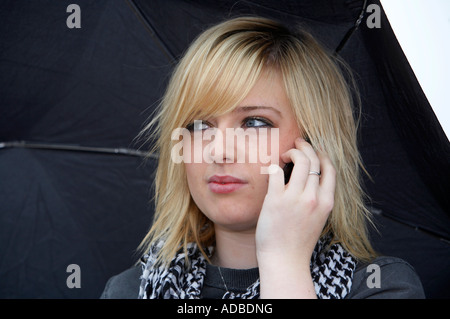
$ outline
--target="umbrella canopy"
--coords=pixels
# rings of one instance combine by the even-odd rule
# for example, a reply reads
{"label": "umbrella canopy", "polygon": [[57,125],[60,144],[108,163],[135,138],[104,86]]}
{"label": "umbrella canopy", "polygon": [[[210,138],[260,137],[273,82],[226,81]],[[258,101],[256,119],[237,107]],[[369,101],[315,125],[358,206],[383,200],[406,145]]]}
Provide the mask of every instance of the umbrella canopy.
{"label": "umbrella canopy", "polygon": [[[421,278],[428,297],[449,297],[450,271],[450,207],[448,198],[450,146],[395,37],[379,1],[349,0],[260,1],[256,2],[240,1],[123,0],[107,1],[79,0],[80,28],[69,28],[66,22],[71,13],[66,10],[72,1],[1,1],[0,6],[0,140],[0,236],[0,298],[98,298],[108,277],[131,266],[136,260],[135,249],[150,225],[153,212],[151,185],[157,155],[144,162],[140,150],[149,147],[134,140],[146,119],[157,106],[172,68],[190,43],[203,29],[226,18],[249,14],[275,18],[289,25],[299,25],[311,32],[329,51],[338,53],[354,71],[362,99],[362,120],[360,126],[360,150],[371,179],[365,178],[365,184],[379,231],[372,234],[373,245],[382,254],[402,257],[413,265]],[[81,288],[67,287],[67,265],[78,264],[81,272]],[[367,20],[373,17],[367,9],[373,3],[379,10],[380,27],[373,27]]]}
{"label": "umbrella canopy", "polygon": [[[0,298],[99,298],[108,277],[129,267],[136,261],[135,250],[151,224],[153,211],[151,191],[152,176],[156,163],[155,159],[143,160],[136,148],[135,138],[160,95],[170,67],[164,55],[152,42],[148,32],[125,1],[80,1],[82,29],[70,29],[66,26],[68,1],[2,1],[0,5],[0,88],[0,142],[4,142],[0,152],[0,274]],[[67,267],[72,264],[79,265],[81,288],[68,288],[66,282],[68,276]]]}

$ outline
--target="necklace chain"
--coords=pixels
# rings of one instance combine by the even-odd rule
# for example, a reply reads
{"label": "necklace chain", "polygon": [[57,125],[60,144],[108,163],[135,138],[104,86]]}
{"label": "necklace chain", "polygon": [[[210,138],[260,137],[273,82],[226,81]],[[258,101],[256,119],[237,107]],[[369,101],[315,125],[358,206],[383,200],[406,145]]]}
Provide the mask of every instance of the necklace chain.
{"label": "necklace chain", "polygon": [[221,277],[223,284],[227,293],[229,293],[229,291],[223,276],[221,271],[221,267],[219,265],[218,267],[219,273]]}

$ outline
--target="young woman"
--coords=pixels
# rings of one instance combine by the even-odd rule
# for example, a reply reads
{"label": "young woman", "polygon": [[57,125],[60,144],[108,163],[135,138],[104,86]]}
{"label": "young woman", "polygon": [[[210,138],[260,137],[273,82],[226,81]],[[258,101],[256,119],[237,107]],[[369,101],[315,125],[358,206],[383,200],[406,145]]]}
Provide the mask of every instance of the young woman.
{"label": "young woman", "polygon": [[351,92],[336,62],[307,32],[291,30],[272,20],[254,17],[242,17],[223,22],[202,33],[190,47],[174,72],[158,113],[144,131],[155,133],[160,158],[155,181],[155,196],[156,206],[154,223],[141,245],[143,253],[142,264],[112,278],[104,291],[103,298],[360,298],[373,297],[390,298],[423,298],[421,283],[411,266],[399,259],[390,257],[376,257],[368,238],[366,225],[370,220],[360,183],[361,162],[357,148],[357,136]]}

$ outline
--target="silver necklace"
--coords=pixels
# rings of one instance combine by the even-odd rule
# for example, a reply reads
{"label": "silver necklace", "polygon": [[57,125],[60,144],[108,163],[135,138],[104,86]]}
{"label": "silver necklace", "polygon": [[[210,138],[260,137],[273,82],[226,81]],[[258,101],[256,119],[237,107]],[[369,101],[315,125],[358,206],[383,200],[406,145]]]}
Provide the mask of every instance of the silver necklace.
{"label": "silver necklace", "polygon": [[229,291],[223,276],[221,271],[221,267],[219,265],[218,267],[219,273],[221,277],[222,281],[226,291],[226,293],[229,293]]}

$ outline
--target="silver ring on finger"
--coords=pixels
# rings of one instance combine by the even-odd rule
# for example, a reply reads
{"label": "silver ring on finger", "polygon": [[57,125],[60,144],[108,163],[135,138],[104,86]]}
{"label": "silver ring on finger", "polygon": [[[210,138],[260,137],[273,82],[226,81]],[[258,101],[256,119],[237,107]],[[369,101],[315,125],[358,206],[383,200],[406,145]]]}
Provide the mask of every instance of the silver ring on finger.
{"label": "silver ring on finger", "polygon": [[309,171],[309,174],[307,175],[317,175],[319,178],[321,175],[321,173],[316,171]]}

